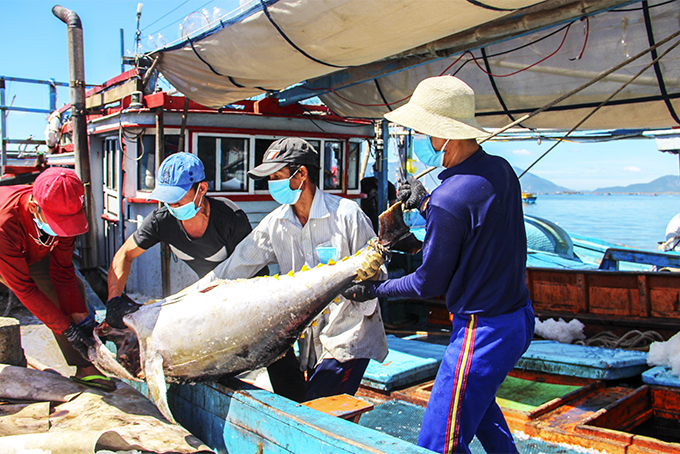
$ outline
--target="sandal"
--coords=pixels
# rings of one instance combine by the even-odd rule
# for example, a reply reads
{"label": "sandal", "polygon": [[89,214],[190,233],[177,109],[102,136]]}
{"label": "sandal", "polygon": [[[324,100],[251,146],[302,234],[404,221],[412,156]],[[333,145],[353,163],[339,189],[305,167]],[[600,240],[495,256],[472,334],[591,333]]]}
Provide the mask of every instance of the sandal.
{"label": "sandal", "polygon": [[70,379],[75,382],[83,385],[88,387],[100,389],[109,392],[115,391],[117,388],[116,384],[108,377],[101,375],[91,375],[81,378],[79,378],[71,375]]}

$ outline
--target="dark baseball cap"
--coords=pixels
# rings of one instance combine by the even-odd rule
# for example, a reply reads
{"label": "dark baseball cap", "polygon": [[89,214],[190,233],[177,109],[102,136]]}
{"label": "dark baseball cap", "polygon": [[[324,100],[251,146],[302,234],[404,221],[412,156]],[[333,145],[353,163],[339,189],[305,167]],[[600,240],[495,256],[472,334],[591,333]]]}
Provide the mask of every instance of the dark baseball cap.
{"label": "dark baseball cap", "polygon": [[260,180],[278,171],[289,164],[293,164],[319,167],[319,157],[318,153],[313,146],[303,139],[297,138],[283,138],[272,143],[265,152],[262,164],[249,171],[248,176],[253,179]]}

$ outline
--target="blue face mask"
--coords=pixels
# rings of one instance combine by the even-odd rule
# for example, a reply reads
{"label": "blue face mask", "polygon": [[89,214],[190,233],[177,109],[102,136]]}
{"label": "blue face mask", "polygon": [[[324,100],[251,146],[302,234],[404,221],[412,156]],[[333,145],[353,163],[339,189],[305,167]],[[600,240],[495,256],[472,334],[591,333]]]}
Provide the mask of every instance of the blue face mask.
{"label": "blue face mask", "polygon": [[34,217],[33,219],[38,229],[39,229],[51,236],[58,236],[51,228],[47,223],[42,221],[39,219]]}
{"label": "blue face mask", "polygon": [[438,167],[442,166],[445,153],[445,148],[449,140],[446,141],[441,150],[436,151],[433,146],[430,138],[428,138],[426,147],[416,147],[414,151],[419,160],[425,164],[432,167]]}
{"label": "blue face mask", "polygon": [[294,175],[298,172],[299,168],[289,178],[280,180],[268,180],[268,187],[270,194],[274,199],[274,200],[283,205],[288,204],[294,205],[299,199],[302,191],[300,189],[304,181],[300,183],[300,187],[298,189],[294,190],[290,188],[290,181]]}
{"label": "blue face mask", "polygon": [[192,218],[200,211],[201,205],[197,207],[195,205],[196,196],[198,195],[198,189],[193,201],[184,205],[174,208],[163,202],[172,215],[181,221],[188,220]]}

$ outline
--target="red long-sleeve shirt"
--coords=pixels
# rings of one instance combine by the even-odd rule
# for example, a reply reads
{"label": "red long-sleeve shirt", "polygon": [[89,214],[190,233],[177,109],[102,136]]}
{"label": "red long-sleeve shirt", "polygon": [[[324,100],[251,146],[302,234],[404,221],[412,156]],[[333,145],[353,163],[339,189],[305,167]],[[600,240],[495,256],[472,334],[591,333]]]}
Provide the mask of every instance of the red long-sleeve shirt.
{"label": "red long-sleeve shirt", "polygon": [[[0,274],[5,282],[18,298],[38,319],[55,332],[60,333],[71,325],[70,314],[88,312],[78,287],[72,257],[76,237],[56,237],[48,248],[35,240],[41,235],[28,208],[28,203],[32,190],[32,186],[0,186]],[[50,257],[49,274],[55,288],[60,308],[55,305],[38,287],[30,276],[29,266],[45,258],[49,253]]]}

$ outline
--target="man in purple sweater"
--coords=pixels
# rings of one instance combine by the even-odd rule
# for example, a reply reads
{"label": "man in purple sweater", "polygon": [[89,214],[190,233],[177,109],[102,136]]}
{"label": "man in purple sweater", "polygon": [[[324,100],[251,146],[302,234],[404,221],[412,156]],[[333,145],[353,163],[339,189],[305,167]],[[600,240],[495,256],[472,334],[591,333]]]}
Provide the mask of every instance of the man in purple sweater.
{"label": "man in purple sweater", "polygon": [[489,136],[474,119],[474,92],[465,83],[452,76],[441,76],[422,80],[408,103],[385,116],[389,120],[430,136],[430,147],[415,154],[427,165],[446,168],[438,175],[442,183],[429,195],[421,183],[412,177],[399,188],[399,198],[407,209],[418,209],[427,220],[422,264],[414,273],[397,279],[363,282],[352,286],[342,294],[356,301],[378,297],[400,297],[429,298],[446,294],[447,309],[453,314],[452,335],[437,376],[423,420],[418,445],[443,453],[467,453],[469,444],[476,435],[488,453],[517,453],[515,443],[495,398],[498,387],[530,344],[534,329],[534,316],[525,280],[526,242],[519,182],[511,166],[502,158],[486,154],[475,140]]}

